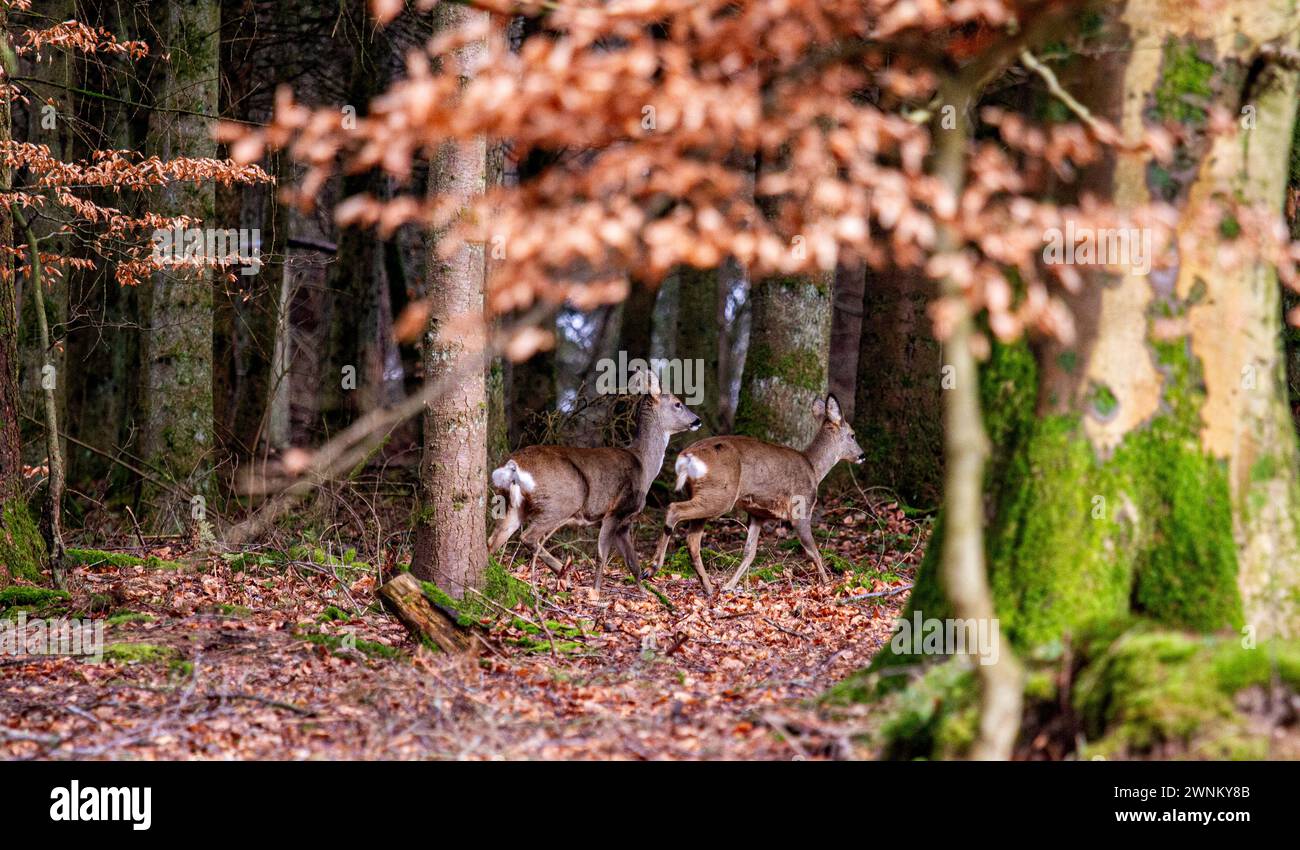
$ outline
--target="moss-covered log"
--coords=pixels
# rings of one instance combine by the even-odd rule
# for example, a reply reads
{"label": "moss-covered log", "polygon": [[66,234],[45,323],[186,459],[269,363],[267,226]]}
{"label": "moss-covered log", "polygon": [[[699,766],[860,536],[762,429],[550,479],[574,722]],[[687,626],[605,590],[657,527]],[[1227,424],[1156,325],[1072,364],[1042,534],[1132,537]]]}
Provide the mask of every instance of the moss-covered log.
{"label": "moss-covered log", "polygon": [[430,641],[446,653],[462,653],[472,648],[475,644],[474,638],[465,627],[459,624],[457,614],[431,604],[418,580],[409,573],[401,573],[380,588],[378,592],[383,601],[418,639]]}

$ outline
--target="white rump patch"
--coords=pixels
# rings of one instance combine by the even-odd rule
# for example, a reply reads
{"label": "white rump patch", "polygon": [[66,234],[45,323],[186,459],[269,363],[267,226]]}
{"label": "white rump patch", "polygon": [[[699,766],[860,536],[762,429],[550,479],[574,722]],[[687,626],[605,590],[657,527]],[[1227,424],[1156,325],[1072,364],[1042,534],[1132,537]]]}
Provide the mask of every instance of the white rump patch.
{"label": "white rump patch", "polygon": [[511,460],[501,467],[494,470],[491,475],[491,479],[493,486],[499,489],[507,489],[510,485],[514,472],[517,468],[514,461]]}
{"label": "white rump patch", "polygon": [[529,473],[522,469],[516,467],[516,473],[518,482],[524,493],[529,493],[533,492],[536,486],[535,480]]}
{"label": "white rump patch", "polygon": [[677,476],[675,490],[681,490],[687,479],[697,480],[705,476],[709,472],[706,464],[698,458],[688,453],[682,453],[675,462],[675,469]]}
{"label": "white rump patch", "polygon": [[523,503],[523,493],[532,493],[536,486],[535,479],[529,473],[518,467],[517,463],[512,459],[493,471],[491,477],[492,483],[498,490],[508,490],[510,505],[517,506]]}

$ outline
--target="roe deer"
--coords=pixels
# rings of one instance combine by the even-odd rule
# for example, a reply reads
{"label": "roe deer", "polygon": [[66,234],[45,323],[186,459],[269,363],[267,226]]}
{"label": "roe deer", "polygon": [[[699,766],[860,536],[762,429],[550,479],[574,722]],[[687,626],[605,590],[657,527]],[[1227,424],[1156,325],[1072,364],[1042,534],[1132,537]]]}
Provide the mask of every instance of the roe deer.
{"label": "roe deer", "polygon": [[496,552],[520,526],[525,526],[520,540],[558,574],[564,567],[545,547],[546,539],[563,525],[601,523],[598,540],[598,560],[593,587],[599,596],[603,570],[615,546],[638,584],[642,578],[631,536],[632,522],[644,507],[647,492],[660,471],[671,434],[698,429],[702,421],[675,396],[661,391],[660,381],[653,371],[641,371],[633,379],[649,390],[638,403],[636,436],[628,448],[596,447],[531,446],[515,451],[502,466],[492,472],[492,487],[508,499],[508,510],[490,536],[489,551]]}
{"label": "roe deer", "polygon": [[701,561],[700,548],[705,523],[738,507],[748,513],[749,524],[742,562],[725,586],[726,591],[735,588],[755,557],[763,519],[780,519],[792,524],[806,554],[816,567],[822,581],[829,580],[811,530],[811,515],[820,481],[840,459],[861,463],[865,456],[848,423],[843,420],[837,399],[832,395],[825,400],[817,399],[812,414],[822,420],[818,433],[803,452],[745,436],[726,436],[699,440],[682,451],[675,464],[678,491],[688,484],[690,498],[669,505],[651,573],[661,568],[672,533],[679,523],[685,522],[690,557],[707,595],[713,595],[712,585]]}

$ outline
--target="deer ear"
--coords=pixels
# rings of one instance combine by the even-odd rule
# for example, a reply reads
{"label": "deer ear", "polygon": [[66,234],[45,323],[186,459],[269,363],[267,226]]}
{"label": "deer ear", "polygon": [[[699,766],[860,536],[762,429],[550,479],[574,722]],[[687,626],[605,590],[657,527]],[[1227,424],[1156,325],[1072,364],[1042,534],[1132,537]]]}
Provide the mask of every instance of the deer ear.
{"label": "deer ear", "polygon": [[825,406],[826,414],[830,421],[835,424],[840,424],[842,421],[842,416],[840,406],[834,395],[829,395]]}
{"label": "deer ear", "polygon": [[646,370],[646,374],[648,390],[652,398],[657,400],[661,394],[661,384],[658,376],[653,369]]}
{"label": "deer ear", "polygon": [[816,419],[821,419],[824,415],[826,409],[824,399],[818,398],[815,402],[813,408],[813,414]]}

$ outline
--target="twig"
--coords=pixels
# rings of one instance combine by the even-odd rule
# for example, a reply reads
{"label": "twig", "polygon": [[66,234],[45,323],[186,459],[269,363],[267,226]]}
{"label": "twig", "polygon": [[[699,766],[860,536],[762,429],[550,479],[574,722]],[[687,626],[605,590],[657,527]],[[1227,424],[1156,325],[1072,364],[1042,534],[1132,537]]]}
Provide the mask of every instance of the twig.
{"label": "twig", "polygon": [[913,587],[912,583],[888,589],[888,590],[863,594],[846,596],[841,600],[844,602],[855,602],[873,598],[886,597],[896,595],[905,591],[909,590]]}

